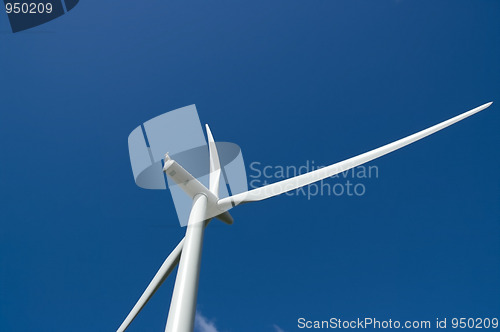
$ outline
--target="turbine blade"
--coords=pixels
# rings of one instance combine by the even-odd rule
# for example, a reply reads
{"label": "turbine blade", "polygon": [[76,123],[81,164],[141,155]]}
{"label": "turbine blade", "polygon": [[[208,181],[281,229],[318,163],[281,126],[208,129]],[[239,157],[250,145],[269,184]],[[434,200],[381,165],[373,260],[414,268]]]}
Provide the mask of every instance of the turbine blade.
{"label": "turbine blade", "polygon": [[206,129],[209,143],[210,163],[209,189],[212,193],[218,196],[219,192],[220,177],[221,173],[221,168],[218,154],[216,144],[215,142],[208,124],[206,124]]}
{"label": "turbine blade", "polygon": [[464,119],[489,107],[493,103],[490,102],[426,129],[386,145],[343,161],[333,164],[329,166],[271,184],[242,193],[218,200],[218,205],[221,210],[229,210],[232,206],[243,203],[262,200],[279,195],[284,193],[310,184],[345,171],[380,157],[419,140]]}
{"label": "turbine blade", "polygon": [[131,323],[147,303],[177,265],[179,261],[183,247],[184,239],[182,239],[176,247],[166,259],[142,295],[126,318],[116,332],[122,332],[126,330]]}

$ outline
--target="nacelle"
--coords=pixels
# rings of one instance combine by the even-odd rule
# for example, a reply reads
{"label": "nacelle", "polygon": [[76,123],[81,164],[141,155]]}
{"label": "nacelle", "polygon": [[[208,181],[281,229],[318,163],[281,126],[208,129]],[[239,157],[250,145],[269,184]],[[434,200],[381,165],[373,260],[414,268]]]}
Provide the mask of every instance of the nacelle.
{"label": "nacelle", "polygon": [[193,199],[196,195],[201,194],[207,196],[207,212],[206,219],[215,217],[228,224],[233,224],[233,219],[228,212],[220,209],[217,204],[219,198],[174,160],[172,159],[166,153],[165,158],[165,162],[163,170],[187,195]]}

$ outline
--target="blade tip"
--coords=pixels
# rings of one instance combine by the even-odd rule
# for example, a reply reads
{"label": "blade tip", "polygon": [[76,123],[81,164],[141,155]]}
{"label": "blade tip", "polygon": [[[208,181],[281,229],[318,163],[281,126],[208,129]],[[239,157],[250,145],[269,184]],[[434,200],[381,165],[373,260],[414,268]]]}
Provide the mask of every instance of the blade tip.
{"label": "blade tip", "polygon": [[474,112],[472,113],[476,113],[484,110],[491,106],[493,103],[493,101],[492,101],[490,102],[489,102],[477,107],[473,110]]}
{"label": "blade tip", "polygon": [[208,124],[205,124],[207,134],[209,141],[214,141],[214,139],[212,133]]}
{"label": "blade tip", "polygon": [[489,107],[493,104],[493,101],[489,101],[491,102],[486,103],[481,106],[483,110],[484,109],[485,109]]}

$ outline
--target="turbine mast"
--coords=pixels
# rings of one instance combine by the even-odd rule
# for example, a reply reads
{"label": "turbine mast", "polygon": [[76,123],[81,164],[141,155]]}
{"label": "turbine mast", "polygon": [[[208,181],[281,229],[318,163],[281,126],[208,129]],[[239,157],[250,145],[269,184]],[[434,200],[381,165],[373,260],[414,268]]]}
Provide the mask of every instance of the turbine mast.
{"label": "turbine mast", "polygon": [[207,207],[207,198],[204,194],[199,194],[194,197],[193,204],[185,236],[183,250],[181,256],[170,307],[165,332],[192,332],[194,328],[194,324],[199,277],[203,239],[205,224],[204,219]]}

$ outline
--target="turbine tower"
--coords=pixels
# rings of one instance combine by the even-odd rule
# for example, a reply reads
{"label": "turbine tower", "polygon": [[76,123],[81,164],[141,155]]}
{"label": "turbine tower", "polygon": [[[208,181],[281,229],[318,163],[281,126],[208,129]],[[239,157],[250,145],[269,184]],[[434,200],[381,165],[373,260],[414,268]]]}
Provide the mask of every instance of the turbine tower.
{"label": "turbine tower", "polygon": [[164,159],[163,170],[167,177],[180,187],[192,199],[192,205],[189,217],[185,236],[166,259],[144,292],[117,331],[125,331],[130,324],[176,266],[179,265],[165,331],[170,332],[193,332],[194,324],[204,229],[214,216],[228,224],[233,223],[233,219],[227,210],[239,204],[264,200],[299,188],[335,175],[373,160],[403,147],[439,131],[485,109],[493,103],[490,102],[433,126],[401,139],[367,152],[329,166],[258,188],[223,198],[219,198],[219,193],[222,170],[216,143],[207,124],[206,131],[208,139],[210,172],[209,177],[209,188],[203,185],[199,180],[166,154]]}

